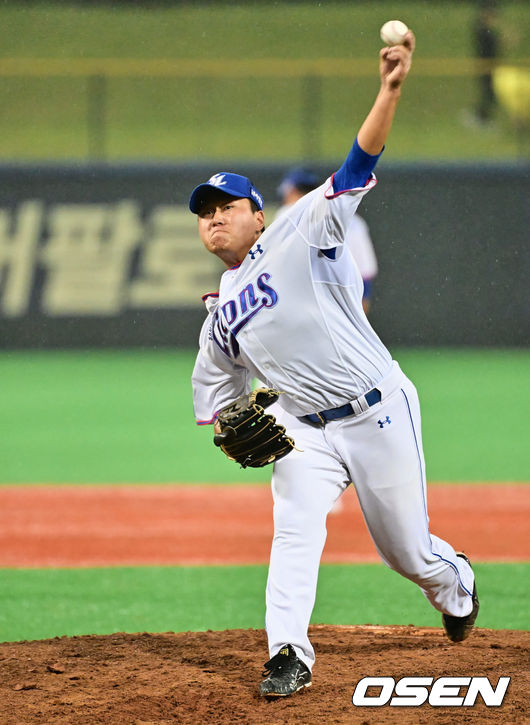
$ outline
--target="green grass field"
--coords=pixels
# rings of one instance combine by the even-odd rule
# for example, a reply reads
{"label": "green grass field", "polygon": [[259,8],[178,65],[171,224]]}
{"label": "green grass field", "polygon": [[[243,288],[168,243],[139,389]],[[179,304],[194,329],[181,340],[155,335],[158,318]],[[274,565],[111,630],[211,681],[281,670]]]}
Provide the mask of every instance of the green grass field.
{"label": "green grass field", "polygon": [[[264,628],[266,566],[200,567],[165,567],[29,570],[0,569],[0,641],[15,641],[87,634],[109,634],[115,632],[148,632],[221,630],[239,628]],[[313,623],[340,624],[413,624],[417,626],[440,626],[440,615],[429,606],[418,588],[381,565],[328,565],[321,566],[317,601],[312,618]],[[479,626],[496,629],[528,629],[530,625],[528,607],[530,563],[482,564],[474,565],[480,584],[481,612]]]}
{"label": "green grass field", "polygon": [[[49,3],[28,4],[6,1],[0,7],[0,22],[5,31],[0,58],[1,159],[84,159],[94,152],[110,160],[138,160],[257,159],[262,160],[341,159],[377,92],[377,55],[380,45],[379,26],[397,11],[393,2],[208,3],[143,7],[124,5]],[[399,14],[417,32],[417,72],[410,77],[384,158],[391,159],[515,159],[528,154],[528,139],[516,131],[505,109],[500,109],[497,126],[486,129],[464,126],[461,115],[474,104],[477,90],[473,75],[457,67],[451,70],[443,59],[464,59],[472,56],[471,25],[475,6],[472,2],[409,0],[399,5]],[[519,61],[530,58],[529,4],[514,0],[502,4],[504,59]],[[176,66],[164,76],[114,73],[109,65],[90,74],[74,74],[74,62],[106,58],[191,61],[192,69]],[[372,59],[373,70],[368,77],[342,78],[327,75],[307,90],[308,79],[316,74],[309,69],[300,76],[293,61],[332,58],[337,71],[359,68],[358,60]],[[246,63],[258,61],[266,68],[272,58],[281,60],[281,73],[271,78],[272,71],[244,76]],[[21,75],[2,70],[2,59],[34,59]],[[51,71],[37,58],[66,60],[67,77]],[[99,101],[93,86],[93,77],[109,74]],[[431,59],[441,59],[427,76],[420,63]],[[222,62],[235,60],[238,77],[222,68]],[[196,64],[213,61],[215,66],[198,73]],[[96,129],[99,122],[105,127],[102,136]]]}
{"label": "green grass field", "polygon": [[[52,483],[74,484],[136,482],[242,483],[265,482],[267,470],[241,470],[226,460],[211,443],[211,428],[195,426],[191,402],[190,376],[194,355],[191,351],[110,351],[0,352],[0,378],[3,382],[0,427],[0,482],[5,484]],[[240,567],[156,567],[84,569],[0,569],[0,641],[95,633],[197,630],[263,626],[266,566]],[[524,423],[530,400],[530,386],[527,373],[530,354],[522,350],[400,350],[393,353],[418,387],[423,406],[423,429],[429,481],[529,481],[530,468]],[[439,619],[417,589],[381,565],[323,565],[313,622],[344,624],[409,624],[439,626]],[[529,628],[528,587],[530,564],[480,564],[476,568],[481,580],[481,626],[496,628]],[[505,397],[500,405],[492,403],[507,384],[518,394]]]}
{"label": "green grass field", "polygon": [[[112,351],[0,352],[0,374],[3,384],[0,448],[0,483],[157,483],[161,482],[220,483],[269,480],[267,469],[239,469],[226,460],[211,443],[211,426],[195,426],[192,407],[190,378],[194,360],[193,351]],[[393,354],[418,388],[422,407],[424,443],[428,481],[458,482],[489,481],[529,482],[530,478],[530,455],[522,427],[530,404],[529,352],[524,350],[393,350]],[[507,385],[518,394],[505,396],[497,403],[496,393]]]}

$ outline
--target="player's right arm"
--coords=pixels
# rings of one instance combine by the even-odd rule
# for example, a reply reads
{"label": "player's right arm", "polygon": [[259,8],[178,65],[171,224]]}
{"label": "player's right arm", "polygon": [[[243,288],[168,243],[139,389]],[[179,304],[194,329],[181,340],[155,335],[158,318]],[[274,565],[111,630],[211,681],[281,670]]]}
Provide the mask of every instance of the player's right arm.
{"label": "player's right arm", "polygon": [[406,44],[383,49],[380,54],[380,68],[381,86],[375,101],[362,126],[346,159],[338,171],[323,185],[309,194],[295,206],[301,214],[292,218],[302,238],[310,245],[326,250],[328,258],[337,259],[341,251],[347,226],[363,197],[377,183],[373,171],[382,151],[391,126],[401,91],[401,86],[409,71],[415,40],[410,30],[407,35]]}
{"label": "player's right arm", "polygon": [[379,92],[373,105],[358,133],[352,148],[343,164],[333,177],[333,188],[335,193],[362,187],[367,183],[384,148],[385,143],[391,128],[401,93],[401,87],[410,70],[412,54],[415,46],[415,35],[409,30],[404,44],[383,48],[380,52],[380,72],[381,84]]}
{"label": "player's right arm", "polygon": [[410,70],[415,43],[415,36],[409,29],[403,44],[383,48],[380,52],[380,70],[381,86],[377,97],[357,136],[360,147],[367,153],[372,155],[381,153],[392,125],[395,113],[401,94],[401,87]]}

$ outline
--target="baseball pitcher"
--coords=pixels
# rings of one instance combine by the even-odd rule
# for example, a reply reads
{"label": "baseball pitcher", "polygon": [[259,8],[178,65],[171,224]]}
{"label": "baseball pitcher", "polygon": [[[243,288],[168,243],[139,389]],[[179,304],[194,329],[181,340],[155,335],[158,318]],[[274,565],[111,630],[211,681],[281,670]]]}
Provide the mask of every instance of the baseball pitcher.
{"label": "baseball pitcher", "polygon": [[[360,273],[344,245],[345,233],[363,196],[376,185],[374,169],[386,141],[410,66],[416,38],[409,30],[403,42],[380,50],[380,90],[341,167],[316,189],[307,194],[266,229],[262,197],[247,177],[220,171],[192,191],[189,207],[197,215],[199,236],[207,250],[222,259],[227,268],[221,278],[219,290],[204,297],[208,312],[200,337],[200,347],[193,374],[194,405],[198,424],[214,424],[214,443],[242,466],[273,465],[274,529],[266,594],[266,629],[270,654],[259,690],[263,697],[284,697],[311,685],[315,654],[307,633],[316,594],[318,570],[326,536],[326,516],[348,485],[354,485],[368,529],[383,563],[418,585],[432,606],[439,610],[449,639],[456,642],[467,638],[474,624],[479,607],[473,571],[466,556],[429,531],[419,403],[416,390],[370,325],[362,306],[363,285]],[[264,388],[250,392],[253,378],[263,381]],[[280,413],[276,417],[266,410],[273,402]]]}

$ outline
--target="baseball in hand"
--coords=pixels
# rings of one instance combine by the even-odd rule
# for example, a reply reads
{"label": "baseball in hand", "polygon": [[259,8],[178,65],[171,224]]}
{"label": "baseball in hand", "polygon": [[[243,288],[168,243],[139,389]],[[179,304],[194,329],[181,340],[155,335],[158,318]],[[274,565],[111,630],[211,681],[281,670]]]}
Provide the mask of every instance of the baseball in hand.
{"label": "baseball in hand", "polygon": [[380,30],[380,38],[388,45],[397,45],[403,43],[405,36],[408,31],[408,28],[406,24],[399,20],[390,20],[383,25]]}

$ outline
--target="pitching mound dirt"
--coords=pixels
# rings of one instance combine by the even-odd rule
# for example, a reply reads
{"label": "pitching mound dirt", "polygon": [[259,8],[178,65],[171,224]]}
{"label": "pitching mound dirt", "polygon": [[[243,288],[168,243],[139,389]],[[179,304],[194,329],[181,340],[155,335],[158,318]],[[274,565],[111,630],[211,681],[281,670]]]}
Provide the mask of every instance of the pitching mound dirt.
{"label": "pitching mound dirt", "polygon": [[[318,625],[309,628],[317,656],[312,687],[283,700],[266,701],[258,697],[257,688],[267,655],[265,633],[261,630],[233,630],[221,632],[179,633],[65,637],[48,640],[0,644],[0,723],[7,725],[41,723],[161,725],[165,723],[274,725],[282,723],[341,723],[373,725],[392,723],[451,725],[458,723],[525,723],[530,718],[527,703],[530,681],[528,666],[530,632],[477,629],[465,643],[450,644],[441,630],[431,628]],[[479,694],[474,707],[434,707],[426,703],[420,707],[353,707],[352,694],[357,682],[366,675],[400,677],[487,676],[494,688],[501,675],[512,679],[501,707],[487,707]]]}

